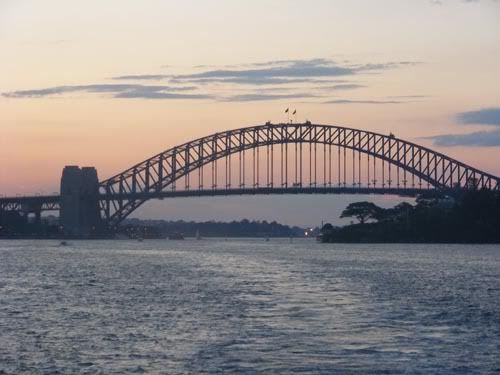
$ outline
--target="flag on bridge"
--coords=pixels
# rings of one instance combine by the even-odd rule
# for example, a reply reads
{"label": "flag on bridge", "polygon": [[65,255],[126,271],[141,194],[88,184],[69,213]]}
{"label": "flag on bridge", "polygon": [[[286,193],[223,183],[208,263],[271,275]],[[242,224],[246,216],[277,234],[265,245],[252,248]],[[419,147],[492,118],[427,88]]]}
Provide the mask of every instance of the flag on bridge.
{"label": "flag on bridge", "polygon": [[288,113],[289,112],[289,108],[288,107],[285,111],[285,113]]}
{"label": "flag on bridge", "polygon": [[295,115],[297,111],[296,112],[296,108],[293,112],[293,115]]}

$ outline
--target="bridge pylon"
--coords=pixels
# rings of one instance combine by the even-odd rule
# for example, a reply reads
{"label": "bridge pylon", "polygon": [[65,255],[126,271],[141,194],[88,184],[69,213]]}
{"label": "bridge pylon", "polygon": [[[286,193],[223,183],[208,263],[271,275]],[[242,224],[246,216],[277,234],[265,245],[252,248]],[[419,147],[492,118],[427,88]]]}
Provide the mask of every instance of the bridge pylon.
{"label": "bridge pylon", "polygon": [[60,224],[64,235],[72,237],[95,237],[101,233],[103,224],[100,216],[99,199],[99,185],[96,168],[92,167],[65,166],[63,170],[61,179],[60,194]]}

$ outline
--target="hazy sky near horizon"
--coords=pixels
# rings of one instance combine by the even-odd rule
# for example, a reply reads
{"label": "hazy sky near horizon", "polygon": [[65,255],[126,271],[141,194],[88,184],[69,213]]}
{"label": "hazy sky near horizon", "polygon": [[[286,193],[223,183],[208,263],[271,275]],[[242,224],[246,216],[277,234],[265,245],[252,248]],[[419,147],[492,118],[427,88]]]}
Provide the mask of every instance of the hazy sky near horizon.
{"label": "hazy sky near horizon", "polygon": [[[67,164],[94,165],[103,179],[172,146],[217,131],[285,120],[284,108],[297,108],[299,122],[308,119],[316,123],[334,124],[387,133],[431,147],[490,173],[500,176],[500,0],[345,0],[161,1],[55,1],[0,0],[0,195],[58,192],[61,169]],[[312,224],[321,219],[335,221],[345,203],[365,197],[253,197],[168,200],[146,204],[135,216],[174,219],[228,219],[251,218],[274,219],[291,224]],[[392,204],[395,198],[375,198],[383,204]]]}

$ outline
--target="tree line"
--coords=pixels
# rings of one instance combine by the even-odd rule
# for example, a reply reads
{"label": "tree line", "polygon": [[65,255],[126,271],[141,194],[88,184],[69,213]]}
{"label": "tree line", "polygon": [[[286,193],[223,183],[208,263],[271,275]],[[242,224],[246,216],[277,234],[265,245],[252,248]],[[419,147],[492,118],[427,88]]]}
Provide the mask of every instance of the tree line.
{"label": "tree line", "polygon": [[162,238],[174,233],[178,233],[188,237],[193,237],[198,234],[203,237],[298,237],[304,235],[304,229],[302,228],[280,224],[275,221],[269,222],[265,220],[261,221],[252,221],[245,219],[240,221],[222,222],[212,221],[200,222],[186,221],[180,220],[176,221],[154,220],[126,219],[119,229],[119,233],[137,235],[146,238],[151,237]]}
{"label": "tree line", "polygon": [[500,243],[500,194],[487,190],[467,190],[452,198],[434,195],[424,195],[417,197],[415,205],[404,202],[387,209],[367,201],[351,203],[345,209],[339,217],[354,219],[358,222],[342,227],[334,227],[330,224],[325,224],[321,230],[319,239],[324,242],[389,242],[454,243]]}

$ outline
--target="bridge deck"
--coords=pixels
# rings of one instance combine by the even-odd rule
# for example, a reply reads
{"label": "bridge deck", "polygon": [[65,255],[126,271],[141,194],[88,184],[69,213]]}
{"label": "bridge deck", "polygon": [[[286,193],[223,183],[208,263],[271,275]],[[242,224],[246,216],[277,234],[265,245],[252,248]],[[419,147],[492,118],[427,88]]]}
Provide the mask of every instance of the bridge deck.
{"label": "bridge deck", "polygon": [[[438,191],[435,189],[392,187],[354,187],[342,186],[338,187],[328,186],[308,186],[306,187],[295,186],[291,187],[265,187],[214,189],[172,190],[168,190],[155,192],[100,195],[100,200],[103,201],[117,199],[131,200],[154,199],[189,197],[223,196],[244,195],[270,195],[274,194],[285,195],[290,194],[294,195],[299,194],[344,194],[369,195],[373,194],[392,195],[411,197],[427,192]],[[38,195],[32,196],[0,197],[0,209],[6,210],[35,211],[47,211],[59,209],[60,195]]]}
{"label": "bridge deck", "polygon": [[[213,189],[175,190],[169,190],[157,192],[128,194],[121,196],[125,199],[164,198],[187,197],[221,196],[240,195],[265,195],[278,194],[283,195],[290,194],[294,195],[299,194],[367,194],[385,194],[414,197],[425,192],[436,191],[435,189],[411,188],[379,188],[357,187],[331,187],[327,186],[315,187],[300,187],[296,186],[294,187],[264,187],[242,188]],[[106,195],[101,197],[106,200]],[[110,197],[113,199],[117,195]]]}

